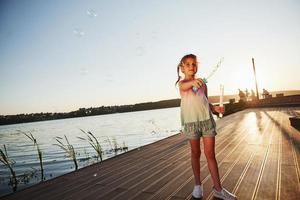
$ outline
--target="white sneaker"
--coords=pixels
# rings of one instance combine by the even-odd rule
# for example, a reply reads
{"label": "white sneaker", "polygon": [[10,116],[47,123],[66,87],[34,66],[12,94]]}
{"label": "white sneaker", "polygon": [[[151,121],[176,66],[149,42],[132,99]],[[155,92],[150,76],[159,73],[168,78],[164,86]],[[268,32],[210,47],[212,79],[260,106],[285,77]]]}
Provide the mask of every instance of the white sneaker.
{"label": "white sneaker", "polygon": [[228,191],[224,188],[222,188],[222,190],[220,192],[218,191],[213,187],[213,195],[218,198],[225,200],[237,200],[237,196],[236,196]]}
{"label": "white sneaker", "polygon": [[193,191],[192,196],[195,198],[202,198],[203,196],[203,186],[201,185],[195,185]]}

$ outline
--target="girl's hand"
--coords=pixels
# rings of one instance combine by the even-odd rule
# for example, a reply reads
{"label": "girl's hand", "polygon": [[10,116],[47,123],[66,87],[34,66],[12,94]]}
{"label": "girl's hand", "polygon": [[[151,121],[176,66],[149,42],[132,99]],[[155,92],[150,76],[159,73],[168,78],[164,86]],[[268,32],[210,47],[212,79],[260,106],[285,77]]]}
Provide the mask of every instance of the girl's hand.
{"label": "girl's hand", "polygon": [[192,81],[192,85],[198,88],[200,88],[204,83],[204,81],[200,78],[198,78]]}
{"label": "girl's hand", "polygon": [[215,112],[224,114],[225,112],[225,107],[223,106],[214,106],[214,108]]}

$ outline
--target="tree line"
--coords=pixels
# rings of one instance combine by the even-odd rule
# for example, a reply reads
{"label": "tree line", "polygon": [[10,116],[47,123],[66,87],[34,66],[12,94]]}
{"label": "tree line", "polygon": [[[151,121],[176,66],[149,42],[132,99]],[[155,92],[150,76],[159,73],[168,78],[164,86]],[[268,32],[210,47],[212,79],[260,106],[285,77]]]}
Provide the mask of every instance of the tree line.
{"label": "tree line", "polygon": [[166,100],[155,102],[149,102],[127,105],[103,106],[99,107],[81,108],[75,111],[60,113],[56,113],[46,112],[25,114],[9,115],[0,115],[0,125],[16,124],[19,123],[32,122],[48,120],[62,119],[69,118],[89,116],[108,114],[116,113],[129,112],[147,110],[166,108],[176,107],[180,106],[180,99],[173,99],[171,100]]}

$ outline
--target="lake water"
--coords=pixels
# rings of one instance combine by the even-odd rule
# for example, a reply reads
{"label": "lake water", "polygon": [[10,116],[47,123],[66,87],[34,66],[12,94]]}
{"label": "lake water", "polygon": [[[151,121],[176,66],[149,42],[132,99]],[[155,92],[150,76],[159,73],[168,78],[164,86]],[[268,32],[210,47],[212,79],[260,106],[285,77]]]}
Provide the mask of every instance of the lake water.
{"label": "lake water", "polygon": [[[71,171],[75,169],[74,164],[62,149],[54,144],[58,144],[54,137],[64,137],[65,134],[69,141],[73,146],[77,153],[78,167],[81,168],[91,164],[97,162],[95,151],[88,142],[78,138],[79,137],[85,138],[85,134],[80,129],[86,131],[91,131],[98,139],[104,152],[103,159],[107,159],[116,155],[114,151],[111,151],[111,143],[114,137],[119,147],[125,145],[131,150],[167,137],[176,134],[180,131],[180,107],[172,108],[142,111],[122,113],[75,118],[45,121],[10,125],[0,126],[0,147],[3,151],[3,145],[6,145],[8,156],[16,162],[13,167],[20,180],[17,190],[33,185],[40,181],[40,165],[36,150],[31,140],[17,130],[28,133],[32,133],[38,143],[43,154],[43,160],[45,179],[48,180]],[[0,162],[0,196],[13,192],[9,184],[10,170]],[[33,173],[32,177],[22,180],[20,177],[25,174]],[[124,151],[118,151],[117,154],[124,153]],[[38,170],[33,174],[34,169]]]}

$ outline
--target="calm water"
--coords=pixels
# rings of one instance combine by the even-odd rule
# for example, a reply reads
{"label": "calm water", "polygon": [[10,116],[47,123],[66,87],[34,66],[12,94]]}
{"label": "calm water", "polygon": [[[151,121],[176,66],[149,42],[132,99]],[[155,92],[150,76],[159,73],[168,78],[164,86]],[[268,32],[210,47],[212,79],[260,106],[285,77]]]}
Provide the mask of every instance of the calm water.
{"label": "calm water", "polygon": [[[74,164],[62,149],[52,144],[57,144],[55,137],[62,137],[67,136],[70,142],[74,147],[77,153],[78,164],[79,168],[89,165],[98,161],[93,157],[97,154],[87,142],[76,137],[85,137],[85,135],[80,129],[86,131],[90,131],[96,136],[100,143],[104,152],[103,159],[115,156],[115,153],[110,150],[111,146],[109,142],[115,138],[119,146],[123,146],[123,142],[131,150],[178,133],[180,130],[180,107],[154,110],[123,113],[76,118],[46,121],[12,125],[0,126],[0,144],[2,150],[5,143],[9,157],[15,161],[14,168],[21,182],[18,185],[18,190],[34,184],[40,181],[40,168],[36,148],[33,147],[33,142],[24,135],[17,131],[20,130],[28,133],[31,132],[37,140],[43,153],[44,172],[46,180],[50,179],[74,170]],[[10,171],[0,162],[0,196],[12,192],[12,188],[8,185],[9,181]],[[26,180],[21,180],[20,176],[34,171],[35,168],[37,170],[32,177]],[[118,151],[119,154],[124,152]]]}

